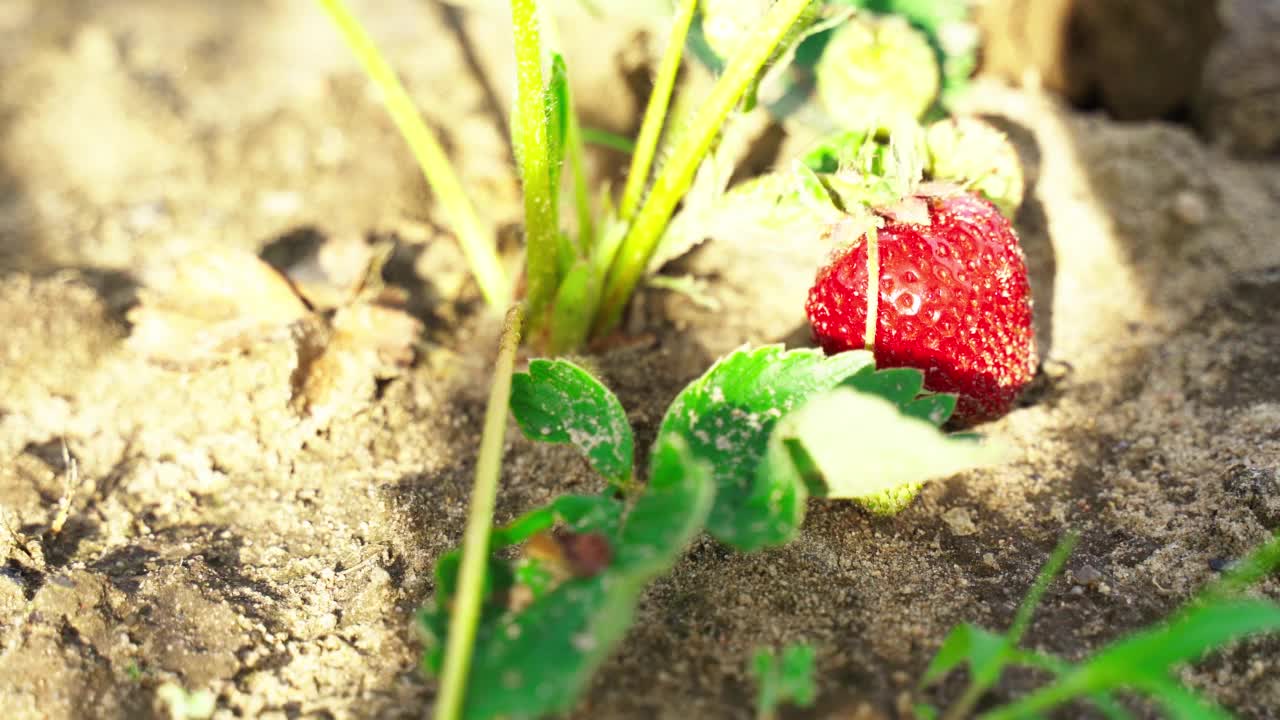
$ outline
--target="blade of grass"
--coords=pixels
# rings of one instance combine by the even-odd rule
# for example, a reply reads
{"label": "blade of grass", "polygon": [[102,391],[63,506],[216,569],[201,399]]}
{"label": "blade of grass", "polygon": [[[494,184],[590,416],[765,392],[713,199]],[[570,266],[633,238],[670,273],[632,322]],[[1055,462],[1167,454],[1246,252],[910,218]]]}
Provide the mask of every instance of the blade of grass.
{"label": "blade of grass", "polygon": [[517,94],[513,132],[513,140],[520,168],[525,208],[526,262],[526,316],[530,336],[541,331],[546,325],[546,313],[556,292],[558,227],[556,221],[556,198],[551,183],[548,125],[546,111],[546,91],[543,78],[543,62],[536,0],[510,0],[516,60]]}
{"label": "blade of grass", "polygon": [[620,205],[620,218],[628,222],[637,210],[645,188],[666,117],[692,19],[698,4],[697,0],[682,0],[674,18],[668,43],[658,68],[654,86],[648,101],[628,173]]}
{"label": "blade of grass", "polygon": [[999,679],[1005,665],[1013,660],[1019,644],[1030,624],[1032,617],[1049,585],[1060,572],[1078,541],[1078,535],[1072,531],[1062,539],[1042,568],[1033,585],[1024,598],[1004,639],[1004,649],[990,665],[979,670],[974,669],[970,683],[960,698],[943,714],[943,720],[958,720],[972,715],[973,709],[984,694]]}
{"label": "blade of grass", "polygon": [[434,715],[439,720],[455,720],[462,709],[482,597],[485,564],[489,553],[489,541],[497,492],[516,351],[520,341],[522,314],[520,306],[514,306],[507,312],[484,421],[458,579],[458,584],[448,634],[448,640]]}
{"label": "blade of grass", "polygon": [[408,144],[427,182],[436,195],[457,237],[470,268],[488,304],[495,309],[505,307],[510,301],[510,286],[505,274],[491,233],[484,228],[464,190],[461,181],[431,129],[426,124],[404,87],[363,28],[342,0],[317,0],[366,74],[380,90],[384,104],[395,125]]}
{"label": "blade of grass", "polygon": [[555,70],[554,75],[563,79],[559,87],[558,102],[562,103],[566,121],[566,131],[565,143],[566,157],[572,177],[573,196],[577,215],[578,233],[576,245],[580,258],[586,258],[594,243],[595,229],[591,206],[590,192],[585,167],[583,138],[574,104],[573,96],[567,80],[567,69],[562,56],[557,53],[553,58]]}
{"label": "blade of grass", "polygon": [[580,129],[582,138],[585,143],[602,147],[629,154],[635,151],[636,145],[634,141],[624,136],[597,128],[584,127]]}
{"label": "blade of grass", "polygon": [[754,27],[711,90],[700,110],[655,179],[651,191],[640,207],[609,273],[601,307],[592,330],[598,336],[612,330],[621,318],[623,309],[643,274],[663,232],[681,198],[688,189],[699,165],[711,147],[721,127],[749,85],[794,23],[808,7],[813,0],[778,0]]}
{"label": "blade of grass", "polygon": [[1051,582],[1058,576],[1078,541],[1078,534],[1071,532],[1062,539],[1045,564],[1032,587],[1024,598],[1006,635],[1010,648],[1016,648],[1029,626],[1033,615]]}

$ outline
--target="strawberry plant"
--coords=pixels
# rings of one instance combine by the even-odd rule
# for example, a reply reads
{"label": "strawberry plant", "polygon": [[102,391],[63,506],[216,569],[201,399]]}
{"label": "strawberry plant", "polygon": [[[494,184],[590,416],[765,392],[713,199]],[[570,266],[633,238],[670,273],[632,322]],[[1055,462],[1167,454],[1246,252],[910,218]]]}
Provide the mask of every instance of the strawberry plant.
{"label": "strawberry plant", "polygon": [[947,636],[922,678],[921,685],[928,686],[962,665],[968,665],[970,680],[965,692],[943,715],[932,705],[917,705],[917,717],[955,719],[970,717],[977,704],[1009,666],[1020,665],[1044,671],[1054,678],[1048,685],[1006,705],[979,714],[987,720],[1010,720],[1042,717],[1055,708],[1079,698],[1088,702],[1109,718],[1133,718],[1114,694],[1134,690],[1153,699],[1171,718],[1231,718],[1228,714],[1176,681],[1175,669],[1231,642],[1250,635],[1280,631],[1280,603],[1240,596],[1241,591],[1280,567],[1280,535],[1264,545],[1161,624],[1113,642],[1082,661],[1070,662],[1044,652],[1020,648],[1021,641],[1050,583],[1061,570],[1077,539],[1069,535],[1055,550],[1019,608],[1010,629],[1002,635],[967,623],[956,627]]}
{"label": "strawberry plant", "polygon": [[[724,357],[677,396],[664,416],[647,463],[647,482],[636,482],[633,434],[619,400],[583,368],[567,360],[532,360],[527,371],[509,377],[519,316],[510,317],[485,429],[467,540],[462,549],[442,556],[437,565],[435,603],[420,616],[428,640],[424,666],[442,677],[437,718],[534,717],[570,709],[594,670],[623,638],[642,588],[673,565],[686,547],[702,531],[742,552],[788,543],[798,533],[809,496],[852,499],[876,513],[900,510],[924,481],[998,459],[996,449],[969,436],[950,437],[937,430],[954,408],[955,397],[922,392],[922,373],[909,369],[876,371],[871,354],[861,350],[828,357],[812,349],[788,350],[775,346],[739,350]],[[602,478],[600,495],[565,495],[489,534],[508,387],[510,410],[526,439],[573,446]],[[858,432],[850,432],[850,418],[858,418]]]}
{"label": "strawberry plant", "polygon": [[943,120],[924,128],[901,123],[886,142],[876,132],[846,131],[823,139],[798,160],[791,171],[761,176],[727,191],[717,187],[697,196],[674,221],[667,240],[671,248],[686,249],[707,237],[731,238],[738,242],[764,242],[791,235],[821,237],[831,247],[829,259],[819,267],[805,306],[814,337],[829,353],[868,348],[882,367],[914,367],[924,372],[928,390],[958,394],[957,421],[970,424],[1002,415],[1010,409],[1037,367],[1029,281],[1020,243],[1008,217],[1022,202],[1023,180],[1015,152],[1001,133],[975,119]]}
{"label": "strawberry plant", "polygon": [[[510,0],[517,71],[517,96],[512,119],[512,136],[523,193],[526,244],[524,282],[525,338],[554,355],[614,331],[627,302],[641,280],[674,212],[688,190],[701,161],[716,144],[725,123],[767,63],[776,58],[812,17],[813,0],[779,0],[752,17],[718,79],[695,113],[673,131],[668,121],[668,110],[697,0],[679,0],[671,20],[669,43],[662,58],[634,150],[628,176],[616,208],[608,192],[600,193],[601,216],[597,216],[583,172],[583,133],[575,117],[564,58],[542,44],[547,33],[536,0]],[[482,226],[433,134],[422,121],[395,75],[341,0],[318,0],[382,93],[392,117],[405,136],[455,230],[485,296],[493,307],[503,307],[513,285],[502,273],[490,232]],[[563,229],[560,216],[561,184],[564,175],[572,175],[576,227],[572,233]],[[674,138],[654,171],[657,148],[665,129]]]}

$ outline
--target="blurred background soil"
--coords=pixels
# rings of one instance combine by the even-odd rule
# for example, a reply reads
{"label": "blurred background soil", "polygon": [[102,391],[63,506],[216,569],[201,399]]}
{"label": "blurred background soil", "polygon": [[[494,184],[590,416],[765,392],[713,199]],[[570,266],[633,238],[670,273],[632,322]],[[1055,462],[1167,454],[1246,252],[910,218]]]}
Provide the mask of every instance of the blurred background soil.
{"label": "blurred background soil", "polygon": [[[434,689],[419,673],[412,612],[431,596],[433,560],[459,541],[497,330],[402,143],[366,82],[313,3],[303,0],[173,3],[160,0],[3,0],[0,9],[0,698],[4,718],[165,718],[156,690],[167,682],[216,695],[216,717],[394,718],[425,715]],[[1020,448],[1012,464],[935,483],[900,517],[876,520],[850,504],[813,502],[801,540],[784,549],[742,556],[704,538],[645,596],[635,627],[576,712],[583,718],[751,718],[750,654],[756,646],[806,640],[819,647],[820,704],[807,717],[902,718],[923,668],[950,626],[966,620],[1002,629],[1049,551],[1070,527],[1083,539],[1031,628],[1029,643],[1073,658],[1164,615],[1280,525],[1280,10],[1274,1],[989,0],[982,8],[988,63],[967,108],[992,118],[1015,139],[1034,186],[1017,222],[1029,259],[1044,366],[1019,410],[984,429]],[[410,364],[358,376],[322,414],[298,403],[298,374],[313,362],[306,332],[243,337],[233,352],[192,364],[157,362],[126,341],[138,306],[192,253],[217,248],[249,251],[296,275],[365,247],[367,240],[396,243],[385,273],[423,328]],[[619,394],[646,445],[671,398],[717,356],[743,343],[808,342],[801,304],[822,248],[803,237],[770,248],[711,241],[675,265],[706,280],[715,311],[663,290],[644,290],[628,321],[636,343],[585,359]],[[505,129],[513,82],[503,2],[462,10],[422,0],[352,2],[419,101],[515,265],[521,212]],[[578,12],[560,27],[585,125],[634,133],[659,36],[645,19],[593,19]],[[1244,642],[1186,671],[1183,678],[1246,718],[1280,714],[1280,638]],[[597,489],[585,464],[564,448],[534,446],[510,433],[500,521],[564,492]],[[765,127],[751,161],[765,168],[801,141]],[[626,158],[593,148],[594,172],[619,186]],[[995,695],[1025,691],[1037,678],[1013,674]],[[1274,577],[1259,590],[1280,598]]]}

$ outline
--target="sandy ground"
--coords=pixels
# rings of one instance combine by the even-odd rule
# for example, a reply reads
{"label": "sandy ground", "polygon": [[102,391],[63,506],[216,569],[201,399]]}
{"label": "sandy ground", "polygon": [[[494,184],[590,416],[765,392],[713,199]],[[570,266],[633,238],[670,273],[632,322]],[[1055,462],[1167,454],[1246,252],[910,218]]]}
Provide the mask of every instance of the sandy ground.
{"label": "sandy ground", "polygon": [[[5,718],[163,717],[155,689],[168,682],[217,695],[217,717],[420,718],[434,691],[419,673],[411,613],[431,595],[433,559],[459,540],[496,331],[450,237],[439,227],[424,184],[372,92],[313,6],[304,0],[199,3],[6,0],[0,7],[0,518],[0,696]],[[748,659],[755,646],[808,639],[819,647],[820,717],[896,718],[945,631],[963,619],[1002,628],[1046,555],[1067,528],[1084,534],[1065,579],[1053,585],[1028,641],[1072,658],[1162,616],[1280,524],[1280,164],[1232,158],[1175,124],[1123,124],[1071,111],[1036,93],[983,84],[971,102],[1015,138],[1035,185],[1018,222],[1030,263],[1044,367],[1021,409],[985,429],[1020,448],[1012,464],[935,483],[900,517],[878,520],[847,504],[814,502],[801,539],[786,549],[740,556],[705,538],[645,598],[634,630],[598,676],[577,717],[747,718],[752,715]],[[162,281],[182,256],[214,246],[250,250],[289,268],[317,245],[349,247],[371,237],[398,240],[386,277],[404,289],[424,330],[412,365],[366,383],[326,423],[308,425],[293,396],[306,353],[298,334],[258,338],[217,361],[180,366],[149,361],[124,342],[142,288]],[[716,313],[662,290],[643,292],[630,322],[643,342],[586,359],[616,389],[647,444],[668,401],[718,355],[742,343],[805,342],[802,305],[816,250],[802,239],[783,250],[710,242],[676,265],[707,280]],[[501,120],[512,93],[502,12],[450,13],[427,1],[371,0],[355,4],[443,135],[473,195],[502,232],[514,264],[520,207]],[[588,125],[633,132],[651,41],[631,27],[575,19],[568,57]],[[1185,672],[1185,678],[1246,718],[1275,718],[1280,709],[1280,639],[1246,642]],[[531,445],[511,433],[499,519],[596,482],[569,450]],[[617,182],[621,157],[593,150],[598,173]],[[1035,678],[1014,674],[996,695],[1024,690]],[[53,531],[66,489],[72,487],[66,523]],[[1274,578],[1261,591],[1280,598]]]}

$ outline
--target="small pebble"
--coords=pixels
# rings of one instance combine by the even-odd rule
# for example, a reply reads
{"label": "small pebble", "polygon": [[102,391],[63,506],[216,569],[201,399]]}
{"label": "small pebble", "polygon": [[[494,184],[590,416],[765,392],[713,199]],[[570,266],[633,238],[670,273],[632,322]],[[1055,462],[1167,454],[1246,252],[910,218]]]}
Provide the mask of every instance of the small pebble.
{"label": "small pebble", "polygon": [[1200,195],[1188,190],[1177,192],[1173,201],[1173,213],[1178,220],[1188,225],[1200,225],[1206,221],[1208,214],[1208,208],[1206,202]]}
{"label": "small pebble", "polygon": [[1092,566],[1086,564],[1077,569],[1072,570],[1072,574],[1078,584],[1088,586],[1092,586],[1100,582],[1103,576],[1101,572]]}
{"label": "small pebble", "polygon": [[954,535],[963,537],[977,533],[977,526],[969,510],[963,507],[955,507],[947,511],[943,514],[942,518]]}

